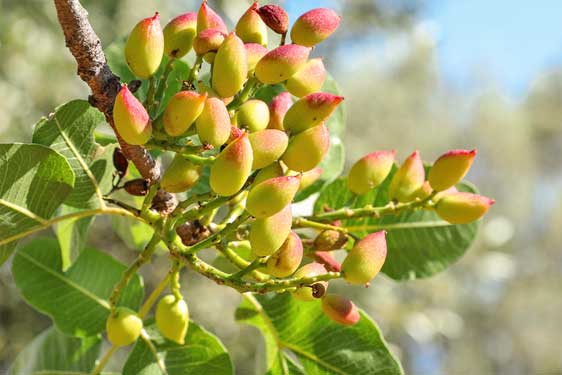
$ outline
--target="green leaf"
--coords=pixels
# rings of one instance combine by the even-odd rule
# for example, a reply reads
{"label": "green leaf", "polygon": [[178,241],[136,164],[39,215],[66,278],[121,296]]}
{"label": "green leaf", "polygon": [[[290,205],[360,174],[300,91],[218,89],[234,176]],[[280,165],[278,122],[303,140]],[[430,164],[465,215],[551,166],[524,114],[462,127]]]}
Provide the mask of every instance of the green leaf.
{"label": "green leaf", "polygon": [[[88,231],[95,219],[94,215],[89,217],[78,218],[74,218],[62,221],[55,225],[55,231],[61,251],[63,270],[66,270],[78,257],[86,245]],[[59,211],[60,216],[78,212],[81,210],[69,206],[63,205]]]}
{"label": "green leaf", "polygon": [[86,101],[80,100],[74,100],[59,107],[50,116],[39,121],[35,128],[33,135],[33,142],[50,147],[64,156],[71,166],[76,176],[75,187],[72,193],[64,203],[70,206],[80,208],[98,208],[102,203],[103,192],[107,192],[111,187],[111,177],[113,170],[111,159],[113,150],[106,150],[94,142],[94,131],[97,126],[105,121],[103,115]]}
{"label": "green leaf", "polygon": [[87,374],[94,368],[95,362],[100,352],[101,344],[101,338],[98,336],[94,336],[82,338],[67,336],[60,332],[55,327],[51,327],[39,335],[20,352],[11,368],[10,373],[14,375],[76,374],[81,373]]}
{"label": "green leaf", "polygon": [[112,227],[115,232],[128,248],[140,251],[143,250],[152,237],[154,230],[151,226],[146,223],[126,217],[118,216],[112,216]]}
{"label": "green leaf", "polygon": [[[154,324],[150,324],[145,327],[158,354],[159,358],[163,360],[168,375],[198,374],[211,375],[229,375],[234,373],[233,365],[229,355],[219,339],[193,322],[190,322],[184,345],[180,345],[163,338]],[[157,359],[144,340],[138,340],[127,360],[123,369],[123,375],[164,375],[157,364]]]}
{"label": "green leaf", "polygon": [[263,332],[266,344],[267,370],[269,375],[298,373],[300,366],[287,360],[289,352],[297,357],[303,369],[300,373],[311,374],[347,374],[352,375],[401,374],[402,370],[399,364],[390,352],[378,328],[372,320],[361,310],[361,320],[353,326],[342,326],[330,320],[324,315],[320,306],[320,301],[308,302],[297,301],[289,293],[261,296],[245,295],[245,299],[236,312],[237,320],[255,326]]}
{"label": "green leaf", "polygon": [[[62,260],[60,250],[55,239],[48,238],[38,238],[16,252],[14,258],[12,270],[15,282],[25,300],[36,309],[52,317],[56,325],[63,333],[75,336],[91,336],[103,331],[110,307],[107,301],[115,284],[119,281],[126,267],[109,256],[97,250],[86,248],[80,255],[76,261],[66,272],[62,272]],[[143,298],[143,287],[141,278],[136,274],[123,291],[120,301],[121,305],[137,310]]]}
{"label": "green leaf", "polygon": [[[398,216],[390,215],[379,218],[367,218],[351,220],[343,220],[341,224],[358,236],[363,236],[376,231],[387,230],[387,256],[382,271],[390,277],[396,280],[408,280],[427,277],[431,276],[445,269],[460,258],[467,250],[475,239],[479,222],[461,225],[453,225],[439,218],[433,211],[423,210],[419,210],[412,212],[406,212]],[[394,170],[389,177],[377,188],[366,194],[355,198],[347,187],[347,179],[342,177],[324,189],[315,203],[314,212],[319,213],[326,207],[337,209],[348,206],[353,208],[362,207],[370,204],[375,207],[385,205],[389,202],[388,189]],[[474,188],[466,183],[461,183],[456,187],[462,191],[475,192]]]}
{"label": "green leaf", "polygon": [[55,212],[58,207],[71,193],[74,186],[74,174],[70,166],[63,156],[51,149],[42,145],[22,144],[0,144],[0,265],[4,263],[15,249],[17,236],[38,227],[45,227],[47,221]]}

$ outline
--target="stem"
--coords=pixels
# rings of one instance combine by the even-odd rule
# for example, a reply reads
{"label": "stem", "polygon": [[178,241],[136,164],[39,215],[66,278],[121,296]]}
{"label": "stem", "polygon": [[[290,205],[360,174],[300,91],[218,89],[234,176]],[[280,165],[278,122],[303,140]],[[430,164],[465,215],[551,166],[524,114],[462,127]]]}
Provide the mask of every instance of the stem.
{"label": "stem", "polygon": [[193,195],[189,197],[185,200],[179,203],[177,208],[172,212],[171,216],[173,217],[177,216],[183,212],[183,211],[193,204],[201,202],[208,201],[216,196],[215,194],[211,193],[207,193],[205,194],[197,195]]}
{"label": "stem", "polygon": [[259,81],[253,76],[249,78],[244,88],[236,98],[232,102],[228,104],[227,108],[230,112],[230,110],[235,110],[239,107],[245,102],[249,99],[254,89],[259,85]]}
{"label": "stem", "polygon": [[155,357],[157,364],[160,370],[163,374],[167,374],[166,366],[158,352],[156,348],[150,339],[150,337],[146,331],[145,329],[142,329],[140,334],[141,338],[145,343],[154,357]]}
{"label": "stem", "polygon": [[208,213],[221,206],[228,201],[232,197],[219,197],[214,199],[198,209],[189,211],[182,216],[179,221],[181,223],[201,217],[202,217]]}
{"label": "stem", "polygon": [[156,78],[154,75],[150,77],[149,82],[149,87],[146,99],[144,105],[146,109],[150,112],[150,110],[154,104],[156,89],[157,81],[156,83]]}
{"label": "stem", "polygon": [[174,68],[175,58],[171,57],[167,64],[160,80],[158,86],[156,93],[156,97],[161,102],[159,103],[158,104],[158,108],[161,104],[164,93],[168,86],[167,82],[170,74],[173,70]]}
{"label": "stem", "polygon": [[154,149],[166,151],[171,151],[182,154],[182,155],[187,154],[196,154],[200,153],[205,150],[201,146],[183,145],[170,144],[170,143],[164,141],[160,141],[153,139],[144,145],[148,150]]}
{"label": "stem", "polygon": [[[239,269],[243,269],[249,266],[251,263],[247,261],[236,253],[233,249],[228,246],[223,246],[219,244],[216,246],[217,250],[221,252],[225,257],[227,259],[234,265]],[[269,276],[256,270],[251,272],[252,277],[259,281],[265,281],[270,279]]]}
{"label": "stem", "polygon": [[242,269],[238,272],[230,276],[231,279],[240,279],[247,274],[263,266],[269,260],[270,256],[266,256],[264,257],[259,257],[255,259],[246,267]]}
{"label": "stem", "polygon": [[107,202],[115,205],[130,212],[132,214],[136,216],[140,216],[142,212],[138,209],[125,203],[115,199],[108,197],[104,197],[103,199]]}
{"label": "stem", "polygon": [[282,34],[281,33],[280,46],[283,46],[285,44],[286,40],[286,35],[287,33],[286,32]]}
{"label": "stem", "polygon": [[111,346],[108,350],[99,361],[95,368],[92,370],[91,375],[96,375],[100,374],[103,369],[107,364],[111,358],[114,353],[120,348],[116,346]]}
{"label": "stem", "polygon": [[203,61],[203,57],[198,55],[191,70],[190,71],[188,78],[186,82],[189,86],[192,86],[195,79],[197,79],[199,71],[201,67]]}
{"label": "stem", "polygon": [[166,274],[166,275],[160,282],[150,295],[146,300],[139,311],[138,316],[142,319],[147,315],[158,298],[168,285],[170,280],[171,275],[171,271]]}
{"label": "stem", "polygon": [[180,285],[179,279],[180,275],[179,272],[180,268],[180,264],[178,261],[174,261],[174,264],[170,272],[171,273],[170,282],[170,289],[174,296],[175,296],[176,300],[180,300],[183,298],[180,291],[181,286]]}

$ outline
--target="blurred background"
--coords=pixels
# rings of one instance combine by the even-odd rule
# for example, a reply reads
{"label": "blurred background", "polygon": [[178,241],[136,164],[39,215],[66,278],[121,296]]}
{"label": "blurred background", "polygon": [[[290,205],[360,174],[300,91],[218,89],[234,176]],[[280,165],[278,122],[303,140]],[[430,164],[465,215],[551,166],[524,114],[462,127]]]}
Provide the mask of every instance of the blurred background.
{"label": "blurred background", "polygon": [[[316,7],[331,7],[344,17],[336,35],[316,48],[313,55],[320,56],[339,83],[346,100],[348,115],[346,139],[347,166],[364,154],[375,149],[396,148],[401,160],[416,148],[428,162],[449,148],[477,148],[480,154],[468,178],[478,185],[483,193],[498,201],[485,219],[475,245],[452,268],[430,279],[398,283],[380,275],[368,290],[348,289],[347,293],[376,320],[408,374],[562,374],[562,160],[562,51],[561,2],[554,0],[519,1],[389,0],[307,1],[289,0],[281,2],[293,20],[306,10]],[[51,0],[0,0],[0,142],[29,141],[33,124],[59,104],[88,95],[87,87],[75,76],[76,66],[65,46]],[[219,336],[232,353],[239,374],[252,374],[256,351],[262,344],[253,328],[235,324],[233,314],[240,297],[236,293],[190,273],[181,280],[194,319]],[[0,269],[0,374],[4,373],[22,347],[50,324],[50,319],[32,310],[17,293],[7,264]],[[84,0],[91,22],[106,46],[126,34],[138,20],[160,10],[163,22],[182,12],[196,10],[195,1]],[[90,244],[128,262],[135,256],[111,230],[110,220],[99,219],[90,234]],[[209,1],[231,26],[249,5],[249,1]],[[167,263],[163,257],[142,272],[148,289]]]}

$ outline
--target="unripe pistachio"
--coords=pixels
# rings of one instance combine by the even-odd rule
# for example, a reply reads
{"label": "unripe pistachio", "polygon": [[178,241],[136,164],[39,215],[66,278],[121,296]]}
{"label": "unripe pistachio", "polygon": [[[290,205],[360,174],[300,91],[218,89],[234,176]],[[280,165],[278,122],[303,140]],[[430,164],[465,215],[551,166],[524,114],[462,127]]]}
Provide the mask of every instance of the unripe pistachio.
{"label": "unripe pistachio", "polygon": [[298,189],[300,182],[300,176],[281,176],[264,181],[252,187],[249,192],[246,203],[246,210],[255,217],[260,218],[268,217],[277,213],[291,203]]}
{"label": "unripe pistachio", "polygon": [[283,176],[284,174],[283,168],[279,162],[275,162],[264,168],[259,171],[255,178],[253,183],[255,184],[259,184],[259,183],[272,178]]}
{"label": "unripe pistachio", "polygon": [[173,160],[166,170],[161,181],[161,187],[168,192],[173,193],[177,193],[186,191],[192,187],[199,179],[201,171],[201,166],[197,165],[186,159],[180,154],[176,154]]}
{"label": "unripe pistachio", "polygon": [[250,241],[253,253],[258,256],[265,256],[270,255],[277,251],[285,241],[291,230],[292,222],[292,218],[291,205],[289,204],[276,214],[265,218],[258,218],[250,224],[250,228],[249,241]]}
{"label": "unripe pistachio", "polygon": [[246,53],[246,49],[242,41],[233,32],[227,36],[225,40],[218,50],[214,61],[212,73],[212,88],[222,97],[227,97],[234,96],[243,86],[247,78],[248,70]]}
{"label": "unripe pistachio", "polygon": [[207,29],[197,34],[193,42],[193,47],[195,52],[198,56],[202,56],[208,53],[213,51],[217,51],[224,41],[226,36],[227,35],[219,30],[215,29]]}
{"label": "unripe pistachio", "polygon": [[320,232],[314,241],[314,249],[320,251],[329,251],[341,249],[344,247],[348,240],[347,236],[343,233],[339,231],[330,229],[327,229]]}
{"label": "unripe pistachio", "polygon": [[253,152],[253,164],[252,169],[257,170],[267,166],[278,160],[285,151],[288,144],[288,136],[283,131],[272,129],[266,129],[249,134],[249,137]]}
{"label": "unripe pistachio", "polygon": [[301,15],[295,22],[291,30],[291,39],[293,43],[300,45],[311,47],[321,42],[330,36],[338,28],[341,17],[336,14],[333,10],[325,8],[318,8],[309,11]]}
{"label": "unripe pistachio", "polygon": [[358,310],[351,300],[343,296],[332,294],[328,294],[322,298],[322,309],[328,318],[342,325],[355,325],[360,319],[360,315]]}
{"label": "unripe pistachio", "polygon": [[387,247],[385,235],[385,231],[379,231],[368,235],[364,238],[356,243],[344,260],[342,264],[342,271],[344,275],[344,279],[350,283],[360,285],[369,283],[379,272],[385,262],[387,251]]}
{"label": "unripe pistachio", "polygon": [[267,48],[259,44],[253,43],[246,43],[245,45],[247,58],[248,68],[248,72],[251,73],[255,70],[256,65],[261,58],[268,52]]}
{"label": "unripe pistachio", "polygon": [[298,268],[303,258],[303,245],[299,236],[293,231],[291,231],[282,245],[269,259],[266,265],[266,273],[267,273],[275,277],[282,278],[292,275]]}
{"label": "unripe pistachio", "polygon": [[115,126],[118,133],[126,143],[133,145],[140,145],[144,144],[150,139],[152,132],[152,125],[148,113],[141,103],[129,90],[127,85],[123,85],[115,100],[113,110],[113,117]]}
{"label": "unripe pistachio", "polygon": [[163,31],[164,39],[164,53],[171,58],[180,58],[187,54],[191,50],[194,38],[195,38],[197,25],[197,14],[193,12],[189,12],[178,16],[171,20],[165,27]]}
{"label": "unripe pistachio", "polygon": [[138,178],[130,181],[125,182],[123,186],[124,189],[128,194],[136,196],[143,196],[147,195],[150,185],[150,181],[142,178]]}
{"label": "unripe pistachio", "polygon": [[314,260],[319,263],[324,265],[328,271],[339,272],[341,271],[341,265],[335,258],[332,251],[314,251],[313,256]]}
{"label": "unripe pistachio", "polygon": [[187,304],[184,299],[176,299],[175,295],[170,294],[162,298],[157,305],[155,316],[155,321],[158,328],[164,337],[183,346],[189,323],[189,312]]}
{"label": "unripe pistachio", "polygon": [[330,93],[318,92],[306,96],[300,99],[293,105],[288,110],[284,117],[283,123],[284,129],[293,133],[298,133],[315,126],[323,122],[334,112],[338,105],[342,102],[344,98]]}
{"label": "unripe pistachio", "polygon": [[[313,277],[321,275],[328,273],[326,269],[321,263],[312,262],[303,266],[298,270],[297,270],[293,276],[294,278]],[[297,289],[293,294],[294,297],[302,301],[312,301],[317,298],[313,295],[313,289],[309,286],[305,286]],[[317,283],[324,287],[324,290],[327,290],[328,286],[328,281],[321,281]]]}
{"label": "unripe pistachio", "polygon": [[256,10],[258,10],[258,2],[254,2],[246,12],[241,17],[237,23],[235,29],[236,34],[246,43],[256,43],[265,46],[267,45],[267,27]]}
{"label": "unripe pistachio", "polygon": [[495,202],[494,200],[480,195],[466,192],[458,192],[442,196],[437,202],[435,206],[435,209],[438,215],[443,219],[452,224],[466,224],[477,220],[484,215]]}
{"label": "unripe pistachio", "polygon": [[231,127],[228,111],[224,102],[217,98],[207,98],[201,115],[197,118],[196,123],[197,131],[201,142],[209,144],[216,148],[221,146],[226,143],[230,135]]}
{"label": "unripe pistachio", "polygon": [[330,142],[330,138],[328,129],[323,123],[304,131],[292,137],[286,150],[282,157],[282,161],[286,164],[289,169],[300,172],[306,172],[316,167],[324,158],[329,148]]}
{"label": "unripe pistachio", "polygon": [[306,62],[310,52],[310,48],[291,44],[277,47],[266,54],[256,65],[255,72],[256,78],[261,82],[267,84],[276,84],[284,81],[288,79],[302,67]]}
{"label": "unripe pistachio", "polygon": [[394,163],[395,154],[395,150],[389,151],[377,151],[364,156],[355,163],[350,170],[348,177],[348,186],[349,190],[356,194],[360,195],[365,194],[377,187],[385,180],[391,171]]}
{"label": "unripe pistachio", "polygon": [[224,196],[231,196],[238,192],[244,185],[251,172],[253,157],[251,146],[248,138],[248,134],[245,133],[231,143],[218,155],[210,169],[210,186],[213,191],[219,195]]}
{"label": "unripe pistachio", "polygon": [[282,92],[273,98],[269,105],[270,115],[270,120],[267,128],[282,130],[284,130],[283,123],[284,117],[286,113],[293,104],[293,102],[290,93],[286,92]]}
{"label": "unripe pistachio", "polygon": [[247,101],[240,106],[236,115],[236,123],[239,128],[247,128],[250,132],[254,132],[262,130],[266,128],[269,122],[269,109],[266,103],[257,99],[252,99]]}
{"label": "unripe pistachio", "polygon": [[207,94],[200,94],[194,91],[180,91],[171,98],[163,114],[163,123],[166,133],[171,136],[179,136],[185,133],[192,125],[202,112],[207,98]]}
{"label": "unripe pistachio", "polygon": [[323,168],[317,167],[310,170],[303,173],[302,173],[300,186],[299,187],[299,192],[304,190],[316,182],[321,176],[323,172]]}
{"label": "unripe pistachio", "polygon": [[121,149],[117,146],[114,150],[113,155],[113,163],[116,170],[119,176],[125,176],[127,172],[128,168],[128,161]]}
{"label": "unripe pistachio", "polygon": [[115,311],[111,312],[106,322],[107,337],[111,344],[117,347],[125,346],[135,342],[140,335],[143,326],[143,322],[134,311],[124,307],[117,307]]}
{"label": "unripe pistachio", "polygon": [[277,5],[269,4],[259,8],[258,12],[264,23],[273,31],[278,34],[285,34],[288,30],[289,18],[287,12],[281,7]]}
{"label": "unripe pistachio", "polygon": [[323,62],[321,58],[316,58],[310,60],[298,71],[286,81],[285,86],[291,94],[298,97],[302,97],[320,90],[324,83],[326,76],[326,71]]}
{"label": "unripe pistachio", "polygon": [[432,188],[436,191],[443,191],[453,186],[462,180],[470,168],[476,155],[477,151],[475,150],[450,150],[438,158],[430,169],[428,176],[428,180]]}
{"label": "unripe pistachio", "polygon": [[400,167],[393,177],[389,187],[389,199],[401,202],[408,202],[415,199],[416,193],[423,185],[425,180],[425,173],[424,166],[418,151],[414,151],[405,161]]}
{"label": "unripe pistachio", "polygon": [[153,17],[146,18],[142,20],[134,27],[129,36],[125,46],[125,57],[128,65],[132,72],[139,78],[146,79],[150,77],[157,71],[162,59],[164,51],[164,37],[160,22],[159,14],[155,13]]}
{"label": "unripe pistachio", "polygon": [[207,0],[204,0],[201,5],[197,15],[197,34],[207,29],[216,29],[226,34],[228,32],[227,28],[222,19],[216,12],[207,5]]}

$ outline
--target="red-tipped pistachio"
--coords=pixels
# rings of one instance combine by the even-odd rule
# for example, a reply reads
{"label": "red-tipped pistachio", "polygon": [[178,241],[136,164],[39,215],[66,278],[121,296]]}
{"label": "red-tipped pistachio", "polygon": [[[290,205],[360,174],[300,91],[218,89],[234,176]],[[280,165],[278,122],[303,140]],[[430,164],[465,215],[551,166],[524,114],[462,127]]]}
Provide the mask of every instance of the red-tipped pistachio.
{"label": "red-tipped pistachio", "polygon": [[322,309],[328,318],[342,325],[355,325],[360,319],[360,315],[358,310],[351,300],[343,296],[332,294],[325,295],[322,300]]}
{"label": "red-tipped pistachio", "polygon": [[218,50],[214,60],[212,75],[212,88],[222,97],[229,97],[235,95],[242,87],[247,79],[248,71],[246,49],[241,39],[231,32],[226,38]]}
{"label": "red-tipped pistachio", "polygon": [[320,90],[324,83],[326,76],[326,70],[321,58],[315,58],[310,60],[298,71],[286,81],[285,86],[291,94],[298,97],[302,97]]}
{"label": "red-tipped pistachio", "polygon": [[282,157],[282,161],[286,164],[289,169],[300,172],[306,172],[316,167],[321,162],[328,151],[330,143],[330,138],[328,129],[323,123],[304,131],[296,135],[290,139],[288,147]]}
{"label": "red-tipped pistachio", "polygon": [[215,29],[207,29],[197,34],[193,42],[193,47],[195,52],[198,56],[202,56],[208,53],[217,51],[224,41],[226,36],[227,35],[219,30]]}
{"label": "red-tipped pistachio", "polygon": [[282,92],[273,98],[269,105],[270,115],[270,120],[267,128],[282,130],[284,130],[283,123],[284,117],[286,113],[292,105],[293,103],[290,93],[286,92]]}
{"label": "red-tipped pistachio", "polygon": [[444,195],[437,202],[435,209],[438,215],[443,219],[452,224],[466,224],[477,220],[484,215],[495,202],[494,200],[480,195],[466,192],[458,192]]}
{"label": "red-tipped pistachio", "polygon": [[255,43],[246,43],[245,45],[247,58],[248,68],[248,72],[250,73],[254,71],[256,66],[258,62],[268,51],[265,47],[259,44]]}
{"label": "red-tipped pistachio", "polygon": [[302,191],[306,189],[310,186],[314,184],[322,176],[323,170],[322,168],[318,167],[317,167],[303,173],[301,177],[301,182],[299,187],[299,191]]}
{"label": "red-tipped pistachio", "polygon": [[207,5],[207,0],[204,0],[202,3],[197,15],[197,32],[199,33],[204,30],[209,29],[216,29],[224,33],[228,33],[227,27],[221,17],[212,9]]}
{"label": "red-tipped pistachio", "polygon": [[369,154],[358,160],[352,167],[348,176],[348,188],[354,193],[360,195],[365,194],[378,186],[384,181],[391,171],[394,163],[395,151],[377,151]]}
{"label": "red-tipped pistachio", "polygon": [[200,94],[194,91],[180,91],[171,98],[164,112],[163,119],[164,128],[167,134],[171,136],[180,136],[188,130],[202,112],[204,107],[207,96],[207,94]]}
{"label": "red-tipped pistachio", "polygon": [[266,265],[266,273],[267,273],[275,277],[282,278],[292,275],[298,268],[303,258],[303,245],[299,236],[293,231],[291,231],[282,245],[269,259]]}
{"label": "red-tipped pistachio", "polygon": [[255,70],[256,78],[261,82],[267,84],[276,84],[284,81],[288,79],[302,67],[306,62],[310,52],[310,48],[292,44],[277,47],[266,54],[257,64]]}
{"label": "red-tipped pistachio", "polygon": [[170,294],[163,297],[158,303],[155,315],[155,321],[158,328],[164,337],[183,346],[189,323],[189,312],[187,304],[184,299],[177,299],[174,295]]}
{"label": "red-tipped pistachio", "polygon": [[237,23],[235,29],[237,35],[246,43],[256,43],[265,46],[267,45],[267,27],[256,10],[258,10],[258,2],[254,2],[246,12],[241,17]]}
{"label": "red-tipped pistachio", "polygon": [[291,30],[291,39],[293,43],[311,47],[321,42],[330,36],[338,28],[341,17],[336,14],[333,10],[325,8],[318,8],[309,11],[301,15],[295,22]]}
{"label": "red-tipped pistachio", "polygon": [[140,145],[144,144],[150,139],[152,132],[151,122],[148,113],[142,104],[130,91],[126,85],[123,85],[115,100],[113,111],[113,117],[116,129],[118,133],[126,143],[133,145]]}
{"label": "red-tipped pistachio", "polygon": [[187,54],[191,50],[194,38],[197,32],[196,30],[197,24],[197,13],[189,12],[178,16],[171,20],[165,27],[163,31],[164,39],[164,53],[171,58],[180,58]]}
{"label": "red-tipped pistachio", "polygon": [[319,263],[324,265],[328,271],[337,272],[341,272],[341,265],[335,258],[332,251],[314,251],[313,256],[314,260]]}
{"label": "red-tipped pistachio", "polygon": [[431,168],[428,175],[428,180],[434,191],[443,191],[453,186],[462,180],[469,170],[477,153],[476,150],[451,150],[440,156],[435,162]]}
{"label": "red-tipped pistachio", "polygon": [[253,164],[252,168],[254,170],[263,168],[278,160],[285,151],[288,144],[288,136],[283,131],[272,129],[266,129],[249,134],[249,137],[253,152]]}
{"label": "red-tipped pistachio", "polygon": [[197,132],[202,143],[210,144],[217,148],[226,143],[230,135],[231,129],[230,119],[227,108],[223,101],[217,98],[207,98],[202,112],[196,121]]}
{"label": "red-tipped pistachio", "polygon": [[186,191],[194,185],[199,179],[201,171],[201,166],[195,164],[186,159],[180,154],[176,154],[173,160],[166,170],[161,181],[161,187],[168,192],[173,193],[177,193]]}
{"label": "red-tipped pistachio", "polygon": [[[313,277],[322,275],[327,273],[326,267],[319,263],[313,262],[303,266],[298,270],[297,270],[293,276],[294,278]],[[313,295],[313,288],[310,286],[305,286],[297,289],[293,294],[294,297],[302,301],[312,301],[318,298]],[[328,281],[321,281],[316,284],[318,284],[326,291],[328,287]]]}
{"label": "red-tipped pistachio", "polygon": [[288,15],[284,9],[277,5],[269,4],[259,8],[258,12],[264,23],[273,31],[278,34],[285,34],[288,30],[289,19]]}
{"label": "red-tipped pistachio", "polygon": [[344,98],[330,93],[318,92],[306,96],[300,99],[293,105],[289,108],[284,117],[283,123],[284,129],[293,133],[298,133],[315,126],[326,120],[336,109],[338,105],[342,102]]}
{"label": "red-tipped pistachio", "polygon": [[252,99],[247,101],[240,106],[236,115],[236,123],[239,128],[247,128],[250,132],[254,132],[262,130],[266,128],[269,122],[270,117],[268,105],[263,101],[256,99]]}
{"label": "red-tipped pistachio", "polygon": [[160,22],[159,14],[157,13],[152,17],[146,18],[142,20],[134,27],[129,36],[125,46],[125,57],[128,65],[132,72],[138,77],[142,79],[146,79],[152,76],[158,68],[162,59],[164,51],[164,37]]}
{"label": "red-tipped pistachio", "polygon": [[277,251],[285,241],[291,230],[292,220],[291,205],[289,204],[279,212],[269,217],[255,219],[250,225],[250,231],[249,238],[253,253],[258,256],[265,256],[270,255]]}
{"label": "red-tipped pistachio", "polygon": [[385,235],[385,231],[379,231],[368,235],[364,238],[356,243],[350,251],[342,264],[342,270],[345,280],[353,284],[361,285],[369,283],[379,272],[385,262],[387,251],[387,247]]}
{"label": "red-tipped pistachio", "polygon": [[262,218],[271,216],[277,213],[291,203],[298,189],[300,182],[300,176],[281,176],[264,181],[252,187],[248,194],[246,204],[246,208],[249,213],[258,218]]}
{"label": "red-tipped pistachio", "polygon": [[408,157],[395,174],[392,179],[389,188],[389,196],[391,200],[396,200],[400,202],[408,202],[414,200],[416,196],[416,194],[423,185],[425,180],[425,172],[423,162],[418,151],[415,151]]}
{"label": "red-tipped pistachio", "polygon": [[250,174],[253,160],[253,155],[247,132],[245,133],[231,143],[218,155],[210,169],[210,186],[213,191],[219,195],[224,196],[230,196],[240,191]]}
{"label": "red-tipped pistachio", "polygon": [[106,322],[107,337],[111,344],[117,347],[125,346],[134,343],[140,335],[143,325],[142,319],[140,319],[134,311],[124,307],[117,307],[115,310],[111,312]]}

